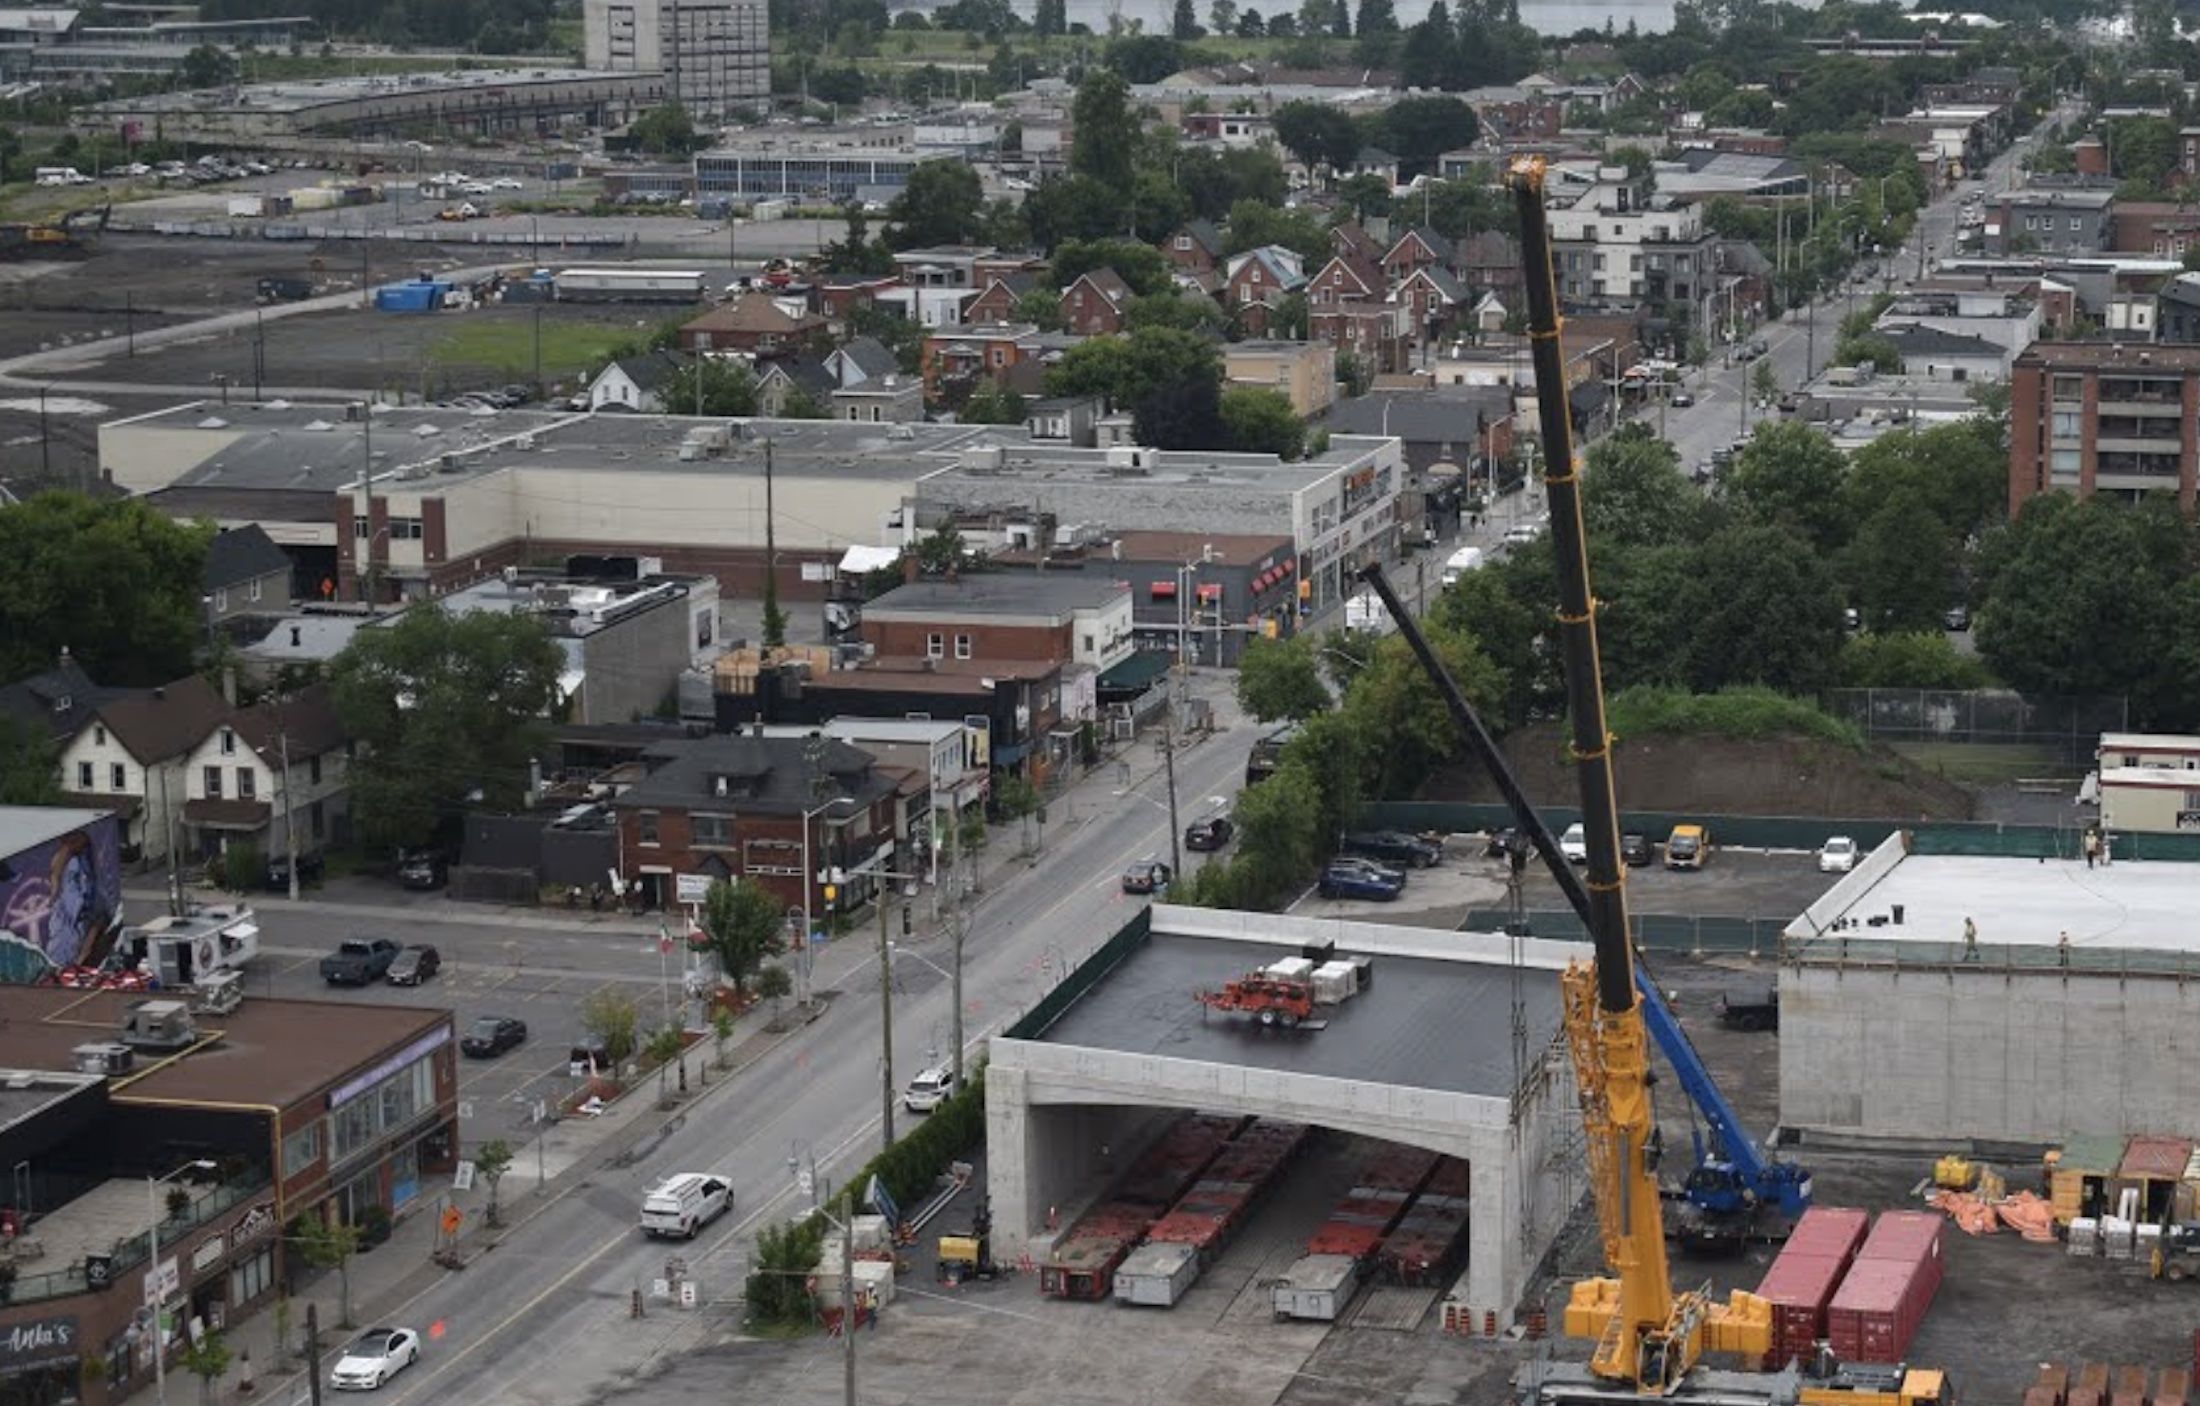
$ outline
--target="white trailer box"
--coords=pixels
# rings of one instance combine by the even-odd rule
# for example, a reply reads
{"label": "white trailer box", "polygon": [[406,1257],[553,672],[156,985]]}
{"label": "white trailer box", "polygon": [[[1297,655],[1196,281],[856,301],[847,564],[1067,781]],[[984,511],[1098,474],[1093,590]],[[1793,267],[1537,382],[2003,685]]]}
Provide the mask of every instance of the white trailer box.
{"label": "white trailer box", "polygon": [[1357,1261],[1346,1255],[1308,1255],[1295,1262],[1283,1277],[1271,1283],[1273,1314],[1278,1319],[1334,1321],[1352,1298],[1360,1280]]}
{"label": "white trailer box", "polygon": [[1131,1253],[1116,1270],[1114,1278],[1114,1297],[1120,1304],[1171,1307],[1192,1286],[1200,1271],[1195,1247],[1186,1244],[1159,1243],[1144,1245]]}
{"label": "white trailer box", "polygon": [[1312,974],[1314,1001],[1325,1004],[1340,1004],[1356,993],[1358,969],[1353,962],[1339,960],[1325,963],[1315,968]]}
{"label": "white trailer box", "polygon": [[1314,969],[1314,962],[1301,956],[1278,960],[1264,969],[1268,975],[1277,979],[1302,982],[1310,980]]}
{"label": "white trailer box", "polygon": [[233,218],[257,218],[263,214],[263,197],[256,195],[230,196],[227,202],[227,214]]}
{"label": "white trailer box", "polygon": [[895,1272],[892,1262],[866,1259],[857,1261],[853,1267],[853,1276],[859,1298],[878,1308],[883,1308],[892,1302],[895,1292]]}
{"label": "white trailer box", "polygon": [[861,1215],[853,1218],[852,1224],[853,1242],[858,1252],[883,1250],[887,1248],[887,1221],[883,1215]]}

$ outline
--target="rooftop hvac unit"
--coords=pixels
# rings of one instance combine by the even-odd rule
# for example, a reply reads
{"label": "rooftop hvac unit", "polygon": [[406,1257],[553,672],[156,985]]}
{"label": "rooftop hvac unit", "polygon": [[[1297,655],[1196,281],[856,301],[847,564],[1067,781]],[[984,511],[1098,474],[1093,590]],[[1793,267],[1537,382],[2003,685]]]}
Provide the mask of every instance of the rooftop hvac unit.
{"label": "rooftop hvac unit", "polygon": [[118,1039],[126,1045],[143,1049],[170,1050],[182,1049],[195,1041],[197,1034],[188,1005],[183,1001],[168,999],[149,999],[131,1003]]}
{"label": "rooftop hvac unit", "polygon": [[134,1065],[134,1052],[129,1045],[116,1042],[96,1042],[77,1045],[72,1051],[72,1064],[77,1072],[91,1075],[118,1076],[128,1073]]}

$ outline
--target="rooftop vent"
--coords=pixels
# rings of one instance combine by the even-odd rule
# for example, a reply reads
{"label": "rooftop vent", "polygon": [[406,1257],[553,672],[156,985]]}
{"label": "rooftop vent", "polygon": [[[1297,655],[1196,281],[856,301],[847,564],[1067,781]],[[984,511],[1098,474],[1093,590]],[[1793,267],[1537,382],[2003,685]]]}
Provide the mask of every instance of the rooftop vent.
{"label": "rooftop vent", "polygon": [[75,1046],[72,1051],[72,1066],[79,1073],[107,1076],[117,1076],[128,1073],[134,1065],[134,1052],[130,1046],[117,1042],[95,1042]]}
{"label": "rooftop vent", "polygon": [[118,1039],[123,1043],[136,1048],[169,1051],[185,1048],[198,1038],[188,1005],[183,1001],[164,999],[149,999],[131,1003]]}

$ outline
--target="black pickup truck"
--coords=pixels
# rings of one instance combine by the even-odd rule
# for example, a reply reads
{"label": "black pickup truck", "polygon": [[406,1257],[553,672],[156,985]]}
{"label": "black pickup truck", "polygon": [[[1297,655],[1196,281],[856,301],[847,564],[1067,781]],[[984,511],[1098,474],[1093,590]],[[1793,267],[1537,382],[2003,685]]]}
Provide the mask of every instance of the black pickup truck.
{"label": "black pickup truck", "polygon": [[330,986],[364,986],[383,980],[400,949],[396,942],[385,938],[343,940],[336,952],[320,960],[320,975]]}
{"label": "black pickup truck", "polygon": [[1779,1003],[1777,987],[1731,988],[1718,996],[1717,1014],[1721,1024],[1733,1029],[1744,1031],[1777,1031],[1779,1027]]}

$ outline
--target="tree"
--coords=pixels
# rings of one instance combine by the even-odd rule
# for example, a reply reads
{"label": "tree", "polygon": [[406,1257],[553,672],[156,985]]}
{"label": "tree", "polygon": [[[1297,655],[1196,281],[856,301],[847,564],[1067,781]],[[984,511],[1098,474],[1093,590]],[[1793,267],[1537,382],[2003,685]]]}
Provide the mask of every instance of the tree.
{"label": "tree", "polygon": [[167,684],[189,673],[208,632],[202,602],[203,567],[211,530],[180,524],[137,499],[100,500],[57,490],[0,509],[0,675],[12,680],[53,668],[64,649],[98,682],[112,687]]}
{"label": "tree", "polygon": [[1268,245],[1278,245],[1297,252],[1311,270],[1328,257],[1330,246],[1329,234],[1324,223],[1306,210],[1273,208],[1251,200],[1241,200],[1232,205],[1229,214],[1225,250],[1229,255]]}
{"label": "tree", "polygon": [[210,44],[200,44],[186,53],[180,66],[179,78],[183,88],[202,89],[227,86],[237,81],[238,74],[237,61],[227,51]]}
{"label": "tree", "polygon": [[1214,345],[1199,334],[1167,327],[1143,327],[1127,335],[1092,338],[1069,349],[1047,373],[1049,395],[1101,394],[1115,405],[1135,407],[1155,390],[1200,383],[1216,389],[1221,375],[1220,355]]}
{"label": "tree", "polygon": [[349,1263],[359,1250],[362,1237],[358,1224],[330,1220],[319,1206],[295,1221],[290,1239],[310,1268],[322,1270],[336,1268],[340,1280],[339,1327],[353,1327],[351,1290],[348,1275]]}
{"label": "tree", "polygon": [[1238,16],[1238,10],[1235,0],[1211,0],[1209,11],[1209,26],[1216,35],[1227,35],[1235,32]]}
{"label": "tree", "polygon": [[1479,135],[1479,123],[1472,108],[1458,97],[1406,97],[1371,119],[1369,135],[1375,143],[1400,158],[1400,173],[1405,176],[1433,172],[1442,153],[1471,145]]}
{"label": "tree", "polygon": [[1399,26],[1391,0],[1359,0],[1356,30],[1362,37],[1371,33],[1397,33]]}
{"label": "tree", "polygon": [[1583,523],[1592,536],[1626,546],[1675,545],[1695,540],[1702,520],[1703,499],[1688,479],[1671,444],[1653,437],[1643,424],[1632,423],[1589,447],[1582,490]]}
{"label": "tree", "polygon": [[1330,29],[1333,37],[1342,39],[1352,37],[1351,16],[1348,0],[1334,0],[1331,13]]}
{"label": "tree", "polygon": [[1348,114],[1334,106],[1302,100],[1283,104],[1273,113],[1273,129],[1280,144],[1308,168],[1350,169],[1362,145],[1359,131]]}
{"label": "tree", "polygon": [[63,793],[58,781],[58,758],[55,743],[46,729],[11,715],[0,715],[0,805],[38,806],[59,804]]}
{"label": "tree", "polygon": [[1907,488],[1888,499],[1859,524],[1841,559],[1849,597],[1867,630],[1891,632],[1930,631],[1940,624],[1955,576],[1954,542],[1921,494]]}
{"label": "tree", "polygon": [[781,404],[780,418],[800,420],[824,420],[832,418],[830,408],[805,386],[796,386],[788,392]]}
{"label": "tree", "polygon": [[478,1148],[473,1158],[476,1174],[485,1184],[490,1194],[485,1216],[488,1226],[495,1228],[501,1225],[499,1184],[514,1162],[514,1151],[508,1143],[501,1139],[493,1139]]}
{"label": "tree", "polygon": [[[1404,639],[1392,634],[1374,643],[1371,660],[1352,682],[1342,706],[1343,715],[1365,737],[1380,740],[1365,757],[1369,792],[1380,797],[1404,793],[1465,746],[1444,702]],[[1503,694],[1504,681],[1472,635],[1447,625],[1429,624],[1424,630],[1427,641],[1470,702],[1480,709],[1495,705]]]}
{"label": "tree", "polygon": [[1237,699],[1246,712],[1263,723],[1281,719],[1300,720],[1327,710],[1333,700],[1322,679],[1313,637],[1299,636],[1277,639],[1255,636],[1248,639],[1239,662],[1236,689]]}
{"label": "tree", "polygon": [[1176,0],[1172,22],[1172,36],[1179,41],[1191,41],[1203,36],[1197,21],[1193,0]]}
{"label": "tree", "polygon": [[820,264],[824,272],[844,274],[889,274],[896,268],[890,251],[869,236],[867,216],[860,203],[851,202],[843,208],[842,216],[845,223],[845,234],[841,240],[828,244],[820,253]]}
{"label": "tree", "polygon": [[1753,370],[1751,378],[1752,395],[1762,404],[1770,404],[1779,398],[1781,387],[1777,370],[1769,359],[1758,361]]}
{"label": "tree", "polygon": [[684,1033],[678,1025],[667,1024],[652,1032],[645,1047],[644,1054],[656,1066],[658,1103],[660,1107],[672,1107],[669,1084],[669,1076],[675,1061],[682,1061],[681,1083],[685,1086],[684,1053],[686,1045]]}
{"label": "tree", "polygon": [[743,363],[721,358],[699,355],[673,373],[661,395],[668,413],[714,417],[749,417],[758,414],[757,386],[753,373]]}
{"label": "tree", "polygon": [[[792,979],[785,967],[776,963],[763,965],[758,973],[755,984],[755,991],[758,998],[773,1002],[773,1015],[775,1020],[779,1013],[779,1003],[793,991]],[[724,1040],[720,1039],[721,1050],[720,1063],[724,1064],[723,1048]],[[730,1037],[731,1023],[728,1018],[727,1033]]]}
{"label": "tree", "polygon": [[583,1028],[603,1044],[607,1057],[615,1067],[636,1051],[639,1014],[635,999],[620,990],[606,989],[597,991],[584,1000],[579,1013]]}
{"label": "tree", "polygon": [[392,625],[359,632],[331,665],[328,685],[337,712],[351,736],[374,760],[350,772],[353,805],[362,838],[372,847],[399,847],[426,842],[440,821],[477,804],[490,809],[517,807],[530,780],[530,760],[541,755],[546,715],[554,702],[565,659],[534,616],[476,612],[454,617],[431,602],[413,606]]}
{"label": "tree", "polygon": [[677,102],[647,110],[630,125],[629,134],[636,148],[651,154],[675,158],[687,157],[708,144],[708,137],[698,133],[686,108]]}
{"label": "tree", "polygon": [[1142,393],[1132,404],[1134,434],[1139,444],[1170,450],[1222,448],[1228,434],[1221,416],[1219,383],[1213,377],[1196,377],[1191,379],[1160,382]]}
{"label": "tree", "polygon": [[1123,74],[1107,67],[1090,71],[1079,84],[1073,104],[1072,119],[1076,137],[1071,156],[1071,171],[1118,193],[1129,188],[1141,130],[1129,102],[1129,85]]}
{"label": "tree", "polygon": [[1338,183],[1337,195],[1359,220],[1389,216],[1393,205],[1392,188],[1387,178],[1372,172],[1360,172]]}
{"label": "tree", "polygon": [[1762,423],[1719,481],[1719,493],[1742,517],[1760,523],[1790,527],[1821,552],[1839,548],[1847,526],[1841,490],[1846,464],[1827,435],[1798,421]]}
{"label": "tree", "polygon": [[1125,311],[1126,329],[1133,331],[1147,327],[1165,327],[1203,333],[1220,333],[1227,323],[1227,316],[1214,299],[1201,293],[1171,291],[1133,298]]}
{"label": "tree", "polygon": [[726,979],[741,993],[765,959],[785,951],[785,926],[783,908],[768,890],[749,878],[733,881],[715,880],[706,891],[699,922],[703,939]]}
{"label": "tree", "polygon": [[1020,295],[1014,308],[1011,320],[1031,324],[1046,331],[1060,331],[1063,326],[1060,304],[1060,293],[1056,290],[1043,287],[1034,287]]}
{"label": "tree", "polygon": [[1237,386],[1223,391],[1219,398],[1219,412],[1228,447],[1241,452],[1269,453],[1289,462],[1303,456],[1307,428],[1287,396],[1272,388]]}
{"label": "tree", "polygon": [[954,161],[929,161],[920,163],[888,208],[888,242],[899,249],[960,243],[973,229],[984,204],[982,185],[976,171],[965,163]]}
{"label": "tree", "polygon": [[1131,83],[1155,83],[1184,67],[1183,49],[1179,41],[1171,36],[1134,34],[1117,39],[1109,45],[1105,58],[1106,67]]}
{"label": "tree", "polygon": [[1965,690],[1989,687],[1992,678],[1978,658],[1959,652],[1942,629],[1915,632],[1871,632],[1851,635],[1842,646],[1835,675],[1838,686],[1853,688]]}
{"label": "tree", "polygon": [[815,1305],[808,1284],[820,1261],[825,1225],[822,1217],[813,1215],[803,1220],[764,1227],[759,1231],[744,1292],[749,1311],[759,1322],[810,1325],[814,1320]]}
{"label": "tree", "polygon": [[1121,239],[1072,240],[1057,247],[1050,262],[1053,287],[1059,290],[1066,289],[1085,273],[1111,268],[1138,296],[1174,291],[1173,269],[1161,252],[1147,244]]}
{"label": "tree", "polygon": [[200,1381],[200,1399],[203,1406],[212,1406],[215,1382],[227,1373],[232,1363],[234,1355],[218,1330],[208,1330],[187,1345],[179,1355],[180,1364]]}
{"label": "tree", "polygon": [[1844,634],[1838,592],[1832,575],[1808,541],[1786,527],[1752,524],[1729,527],[1711,535],[1696,556],[1690,606],[1694,619],[1689,642],[1687,686],[1698,692],[1714,692],[1730,685],[1755,683],[1786,693],[1813,693],[1827,682]]}
{"label": "tree", "polygon": [[1961,540],[2006,512],[2008,453],[1999,424],[1983,415],[1927,429],[1907,428],[1877,438],[1852,455],[1843,487],[1845,510],[1852,521],[1862,521],[1878,506],[1905,492],[1916,496],[1954,539]]}

